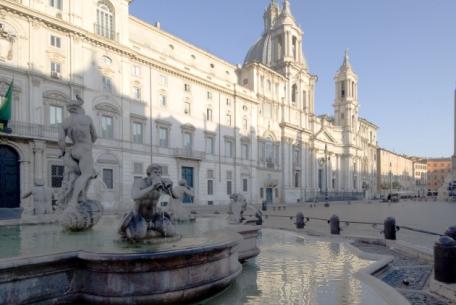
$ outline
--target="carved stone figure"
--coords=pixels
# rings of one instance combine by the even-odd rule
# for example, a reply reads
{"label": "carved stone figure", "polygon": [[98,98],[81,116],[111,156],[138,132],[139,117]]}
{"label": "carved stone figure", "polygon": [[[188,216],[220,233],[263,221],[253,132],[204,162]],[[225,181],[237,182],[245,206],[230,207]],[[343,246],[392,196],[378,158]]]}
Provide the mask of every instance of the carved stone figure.
{"label": "carved stone figure", "polygon": [[170,201],[169,206],[165,210],[171,217],[172,221],[179,222],[183,222],[190,221],[195,219],[183,206],[183,200],[185,196],[189,196],[189,197],[193,198],[194,196],[193,190],[187,185],[186,180],[181,179],[178,186],[174,187],[172,190],[173,196]]}
{"label": "carved stone figure", "polygon": [[44,185],[44,181],[41,179],[36,179],[35,184],[31,191],[27,192],[22,196],[22,200],[32,196],[32,206],[33,214],[36,215],[50,214],[53,213],[52,206],[52,193],[49,188]]}
{"label": "carved stone figure", "polygon": [[248,204],[245,198],[241,193],[235,193],[230,196],[231,201],[229,207],[229,212],[230,216],[229,217],[230,223],[237,224],[255,224],[262,225],[262,212],[250,204]]}
{"label": "carved stone figure", "polygon": [[135,202],[135,208],[124,216],[121,225],[119,229],[119,233],[122,239],[132,242],[140,241],[154,237],[173,237],[177,235],[176,230],[171,221],[169,214],[159,211],[157,206],[159,198],[163,193],[173,197],[172,185],[172,181],[166,178],[161,178],[161,166],[152,163],[147,169],[147,177],[134,182],[131,193],[132,198]]}
{"label": "carved stone figure", "polygon": [[[97,223],[101,217],[103,209],[101,204],[97,201],[88,199],[86,195],[90,180],[97,177],[92,156],[93,144],[97,138],[95,129],[91,118],[85,114],[82,106],[84,101],[77,95],[75,100],[72,101],[66,106],[70,116],[63,121],[59,130],[59,144],[64,162],[64,178],[62,182],[62,187],[57,204],[59,208],[64,210],[60,222],[66,229],[79,231],[90,228]],[[67,147],[65,142],[67,137],[71,139],[72,145]]]}

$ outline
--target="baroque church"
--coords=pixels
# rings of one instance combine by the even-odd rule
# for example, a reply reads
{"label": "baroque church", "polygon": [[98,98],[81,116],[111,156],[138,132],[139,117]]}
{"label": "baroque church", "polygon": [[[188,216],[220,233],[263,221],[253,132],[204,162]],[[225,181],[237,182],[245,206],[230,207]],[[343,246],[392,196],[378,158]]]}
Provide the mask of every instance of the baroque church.
{"label": "baroque church", "polygon": [[10,134],[0,133],[0,208],[23,208],[26,213],[32,213],[30,199],[20,199],[38,179],[42,181],[56,192],[62,184],[63,168],[57,144],[58,126],[68,114],[65,105],[78,94],[85,100],[84,109],[93,119],[99,137],[94,147],[94,159],[99,176],[88,190],[108,209],[126,209],[131,205],[130,190],[134,180],[144,176],[146,167],[151,163],[160,164],[163,174],[176,182],[182,178],[194,189],[195,197],[184,200],[189,204],[208,205],[228,204],[230,194],[241,193],[252,203],[293,204],[318,200],[333,200],[370,198],[376,194],[376,173],[377,126],[359,116],[358,80],[347,53],[335,75],[334,113],[330,115],[315,115],[315,89],[318,77],[310,72],[303,48],[303,32],[293,16],[290,1],[285,0],[280,6],[273,1],[264,12],[264,31],[249,50],[242,65],[232,64],[163,30],[159,23],[152,25],[128,14],[131,0],[38,0],[22,1],[6,0],[0,2],[0,95],[14,79],[13,109]]}

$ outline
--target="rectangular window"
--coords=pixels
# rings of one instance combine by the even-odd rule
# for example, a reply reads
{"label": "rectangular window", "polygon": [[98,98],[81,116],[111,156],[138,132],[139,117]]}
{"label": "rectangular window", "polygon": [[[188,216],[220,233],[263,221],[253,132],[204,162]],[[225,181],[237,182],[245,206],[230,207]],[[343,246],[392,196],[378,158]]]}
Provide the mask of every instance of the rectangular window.
{"label": "rectangular window", "polygon": [[229,140],[225,140],[225,157],[227,157],[232,158],[233,156],[233,142]]}
{"label": "rectangular window", "polygon": [[163,75],[160,75],[160,85],[163,86],[167,86],[167,76]]}
{"label": "rectangular window", "polygon": [[63,119],[63,107],[51,105],[49,107],[49,123],[51,126],[55,126],[62,123]]}
{"label": "rectangular window", "polygon": [[208,201],[208,205],[212,206],[213,204],[214,206],[214,202],[212,201]]}
{"label": "rectangular window", "polygon": [[249,179],[245,178],[243,180],[243,192],[248,192],[248,180]]}
{"label": "rectangular window", "polygon": [[133,122],[132,125],[132,131],[133,143],[138,144],[143,144],[143,124],[142,124],[138,122]]}
{"label": "rectangular window", "polygon": [[51,187],[54,188],[60,188],[62,185],[62,183],[64,175],[64,166],[58,165],[52,165],[51,168]]}
{"label": "rectangular window", "polygon": [[226,100],[226,104],[227,106],[231,106],[231,101],[228,97]]}
{"label": "rectangular window", "polygon": [[263,198],[264,196],[264,188],[260,188],[260,198]]}
{"label": "rectangular window", "polygon": [[184,91],[187,92],[191,92],[191,88],[190,84],[186,84],[188,83],[184,84]]}
{"label": "rectangular window", "polygon": [[60,10],[62,10],[62,0],[49,0],[49,4],[50,6]]}
{"label": "rectangular window", "polygon": [[300,171],[295,171],[294,176],[294,186],[295,188],[299,188],[300,186]]}
{"label": "rectangular window", "polygon": [[168,170],[168,166],[166,165],[162,165],[160,166],[161,168],[161,172],[162,176],[168,176],[169,174]]}
{"label": "rectangular window", "polygon": [[248,160],[249,158],[249,145],[245,143],[241,144],[241,158],[245,160]]}
{"label": "rectangular window", "polygon": [[138,174],[142,175],[143,173],[143,164],[139,162],[133,162],[133,172],[134,174]]}
{"label": "rectangular window", "polygon": [[184,113],[188,115],[192,114],[191,113],[191,104],[189,102],[185,102],[184,105]]}
{"label": "rectangular window", "polygon": [[227,195],[231,195],[232,193],[232,181],[227,181]]}
{"label": "rectangular window", "polygon": [[52,73],[56,73],[60,74],[61,72],[61,65],[60,63],[52,62],[51,63],[51,71]]}
{"label": "rectangular window", "polygon": [[207,193],[208,195],[212,195],[214,194],[213,183],[214,181],[212,180],[208,180],[207,183],[208,183],[207,186]]}
{"label": "rectangular window", "polygon": [[183,146],[184,150],[188,151],[192,151],[192,133],[188,132],[184,132],[183,135]]}
{"label": "rectangular window", "polygon": [[102,77],[103,91],[106,92],[112,92],[112,82],[111,78],[107,77],[108,76],[104,76]]}
{"label": "rectangular window", "polygon": [[247,131],[248,129],[248,123],[247,119],[243,119],[243,121],[242,126],[244,131]]}
{"label": "rectangular window", "polygon": [[210,169],[207,171],[207,178],[210,179],[214,179],[214,170]]}
{"label": "rectangular window", "polygon": [[228,114],[226,116],[226,124],[227,126],[231,126],[232,122],[231,121],[231,116],[232,115]]}
{"label": "rectangular window", "polygon": [[112,190],[113,188],[114,183],[113,182],[113,170],[111,169],[103,169],[102,174],[103,181],[107,188],[108,189]]}
{"label": "rectangular window", "polygon": [[213,137],[206,137],[206,153],[209,154],[214,154],[214,142],[215,142]]}
{"label": "rectangular window", "polygon": [[213,116],[212,109],[208,108],[207,111],[207,115],[206,117],[208,121],[212,121],[213,120]]}
{"label": "rectangular window", "polygon": [[212,100],[212,92],[208,91],[207,94],[207,98],[210,100]]}
{"label": "rectangular window", "polygon": [[293,150],[293,166],[295,167],[299,167],[301,163],[300,156],[300,150],[296,148],[296,149]]}
{"label": "rectangular window", "polygon": [[166,95],[160,95],[159,99],[160,101],[160,106],[165,107],[167,106],[167,99]]}
{"label": "rectangular window", "polygon": [[101,118],[102,136],[102,138],[109,139],[113,139],[113,118],[110,116],[103,115]]}
{"label": "rectangular window", "polygon": [[140,100],[141,98],[141,88],[134,86],[132,88],[132,92],[133,98],[136,98],[134,99]]}
{"label": "rectangular window", "polygon": [[50,42],[51,46],[58,48],[61,48],[61,38],[53,35],[51,35],[50,38]]}
{"label": "rectangular window", "polygon": [[136,65],[135,65],[133,66],[132,67],[132,75],[135,76],[140,76],[141,74],[141,67],[140,67]]}
{"label": "rectangular window", "polygon": [[168,128],[162,127],[160,127],[159,130],[159,137],[160,143],[158,144],[162,147],[168,147]]}

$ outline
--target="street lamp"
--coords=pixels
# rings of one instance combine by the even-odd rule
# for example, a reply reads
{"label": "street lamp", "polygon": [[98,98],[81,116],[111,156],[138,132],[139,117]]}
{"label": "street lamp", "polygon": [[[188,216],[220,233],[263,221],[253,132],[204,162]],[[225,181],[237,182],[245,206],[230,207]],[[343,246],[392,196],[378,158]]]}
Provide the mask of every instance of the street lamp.
{"label": "street lamp", "polygon": [[328,163],[330,160],[329,156],[328,158],[328,153],[327,144],[325,144],[325,154],[324,158],[320,159],[320,163],[321,167],[324,163],[325,167],[325,206],[328,206],[329,204],[328,183]]}
{"label": "street lamp", "polygon": [[390,177],[390,190],[389,194],[391,197],[392,191],[392,162],[390,162],[390,173],[389,171]]}

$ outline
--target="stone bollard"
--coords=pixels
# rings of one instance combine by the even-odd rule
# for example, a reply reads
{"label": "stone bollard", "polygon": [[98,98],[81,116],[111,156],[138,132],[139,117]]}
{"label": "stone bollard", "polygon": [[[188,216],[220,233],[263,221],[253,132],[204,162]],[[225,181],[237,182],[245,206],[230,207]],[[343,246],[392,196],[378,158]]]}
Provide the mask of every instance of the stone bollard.
{"label": "stone bollard", "polygon": [[434,274],[435,280],[440,282],[452,284],[456,283],[456,241],[448,236],[441,236],[434,246]]}
{"label": "stone bollard", "polygon": [[267,211],[267,201],[263,201],[262,204],[262,211]]}
{"label": "stone bollard", "polygon": [[445,235],[450,237],[454,239],[455,241],[456,239],[456,226],[451,226],[453,227],[449,227],[445,233]]}
{"label": "stone bollard", "polygon": [[396,240],[396,223],[395,218],[391,217],[389,217],[385,219],[384,224],[384,235],[385,239],[390,240]]}
{"label": "stone bollard", "polygon": [[298,229],[303,229],[305,225],[305,221],[304,214],[302,212],[298,212],[296,215],[296,222],[295,222],[297,230]]}
{"label": "stone bollard", "polygon": [[262,213],[261,213],[258,211],[255,216],[256,216],[257,219],[256,224],[256,225],[260,225],[259,226],[263,224],[263,220]]}
{"label": "stone bollard", "polygon": [[335,235],[339,235],[340,233],[340,221],[338,216],[336,215],[332,215],[329,221],[330,225],[330,233]]}

